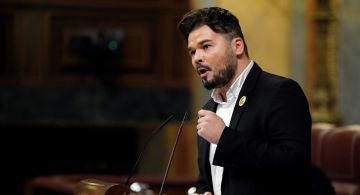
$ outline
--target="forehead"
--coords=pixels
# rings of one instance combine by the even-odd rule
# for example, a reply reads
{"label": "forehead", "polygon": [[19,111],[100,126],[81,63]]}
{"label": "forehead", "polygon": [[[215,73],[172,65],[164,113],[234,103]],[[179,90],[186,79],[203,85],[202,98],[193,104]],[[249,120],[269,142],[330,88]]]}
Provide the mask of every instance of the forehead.
{"label": "forehead", "polygon": [[222,36],[220,34],[213,31],[210,27],[206,25],[203,25],[199,27],[194,29],[189,35],[188,38],[188,46],[190,47],[194,45],[198,44],[206,40],[212,41],[218,38],[218,36]]}

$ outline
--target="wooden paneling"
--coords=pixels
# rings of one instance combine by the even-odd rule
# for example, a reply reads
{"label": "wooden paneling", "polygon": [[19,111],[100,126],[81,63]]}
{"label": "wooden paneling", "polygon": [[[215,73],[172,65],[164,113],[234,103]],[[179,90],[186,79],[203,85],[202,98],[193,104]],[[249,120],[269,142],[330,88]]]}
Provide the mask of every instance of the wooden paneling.
{"label": "wooden paneling", "polygon": [[[184,60],[187,56],[182,38],[177,30],[176,25],[182,14],[188,10],[187,2],[181,2],[172,0],[126,1],[109,0],[105,1],[94,0],[88,1],[57,1],[29,0],[20,2],[4,0],[0,4],[0,12],[8,12],[15,20],[1,19],[0,24],[7,28],[1,28],[0,41],[8,41],[2,47],[7,47],[8,42],[13,42],[16,49],[9,55],[9,48],[1,49],[8,53],[1,52],[1,83],[6,83],[4,64],[14,61],[10,66],[16,70],[14,74],[19,75],[16,83],[22,85],[53,86],[92,86],[110,82],[115,85],[122,86],[187,86],[187,71],[188,67],[184,65]],[[108,34],[119,30],[124,34],[124,38],[121,53],[113,58],[94,58],[97,54],[86,57],[80,55],[74,47],[74,40],[81,36],[102,33]],[[2,29],[11,29],[12,25],[15,32]]]}
{"label": "wooden paneling", "polygon": [[12,65],[13,65],[13,55],[12,57],[13,51],[12,53],[13,47],[13,41],[12,43],[13,38],[12,33],[13,33],[13,29],[12,25],[13,21],[11,14],[4,13],[0,13],[0,81],[10,80],[13,79],[14,73]]}
{"label": "wooden paneling", "polygon": [[[122,124],[131,122],[130,126],[143,135],[149,130],[140,126],[149,121],[158,121],[181,110],[189,110],[191,94],[188,88],[187,63],[187,53],[183,40],[176,27],[180,18],[188,9],[188,1],[172,0],[7,0],[0,0],[0,97],[4,106],[0,106],[0,124],[15,136],[18,128],[12,128],[14,124],[24,124],[20,130],[29,135],[23,136],[25,145],[32,145],[27,151],[16,152],[21,159],[13,159],[10,153],[3,155],[9,172],[5,174],[5,178],[10,178],[15,170],[17,178],[11,180],[11,188],[21,191],[24,180],[31,175],[44,174],[61,171],[51,164],[60,162],[57,158],[43,166],[43,155],[34,156],[31,163],[25,155],[30,152],[42,150],[37,139],[39,133],[46,144],[56,144],[52,138],[60,142],[67,139],[67,148],[55,145],[56,154],[66,154],[75,150],[69,146],[76,144],[68,141],[67,137],[59,137],[59,135],[81,137],[85,131],[77,133],[78,128],[71,130],[71,123],[81,128],[98,126],[102,128],[110,124]],[[121,29],[125,38],[121,53],[110,60],[98,58],[98,54],[85,58],[79,54],[73,41],[84,35],[95,35],[99,32],[110,33]],[[159,148],[165,149],[162,142],[156,142],[160,146],[152,150],[161,157],[148,159],[143,170],[162,171],[163,160]],[[42,124],[48,124],[59,129],[43,129],[44,133],[36,127]],[[112,144],[122,140],[103,139]],[[80,165],[86,165],[87,159],[79,159]],[[41,169],[54,168],[54,170],[46,170],[36,171],[36,166]],[[140,144],[130,142],[128,145],[140,146]],[[26,162],[20,166],[17,162]],[[69,167],[62,165],[59,169]],[[118,139],[115,135],[110,138]],[[90,135],[97,135],[97,131]],[[119,148],[126,148],[120,144]],[[31,128],[25,124],[31,124]],[[44,137],[47,133],[50,137]]]}
{"label": "wooden paneling", "polygon": [[[75,14],[71,17],[62,14],[53,16],[51,20],[52,27],[51,32],[51,63],[53,66],[49,67],[49,76],[47,80],[57,78],[68,75],[71,80],[77,79],[79,77],[90,77],[102,71],[110,71],[117,76],[128,77],[144,74],[148,77],[155,79],[157,73],[155,69],[157,65],[156,61],[158,56],[152,54],[159,49],[157,45],[152,43],[152,37],[158,40],[158,36],[155,34],[157,25],[151,25],[156,23],[156,17],[150,16],[145,14],[139,15],[129,15],[125,16],[114,12],[110,17],[106,17],[85,13]],[[121,30],[124,34],[123,53],[118,55],[113,58],[103,58],[97,59],[87,58],[78,54],[72,47],[74,38],[81,36],[85,34],[89,34],[97,36],[98,33],[110,33],[117,30]],[[109,66],[107,70],[105,66]]]}
{"label": "wooden paneling", "polygon": [[61,7],[65,7],[67,8],[72,7],[72,8],[76,7],[80,7],[84,8],[85,7],[89,8],[90,7],[94,7],[98,8],[102,7],[123,8],[139,8],[143,9],[154,8],[175,8],[179,9],[183,8],[188,7],[188,2],[179,0],[135,0],[137,1],[131,0],[85,0],[54,0],[50,1],[46,0],[2,0],[0,3],[6,7],[29,7],[34,8]]}

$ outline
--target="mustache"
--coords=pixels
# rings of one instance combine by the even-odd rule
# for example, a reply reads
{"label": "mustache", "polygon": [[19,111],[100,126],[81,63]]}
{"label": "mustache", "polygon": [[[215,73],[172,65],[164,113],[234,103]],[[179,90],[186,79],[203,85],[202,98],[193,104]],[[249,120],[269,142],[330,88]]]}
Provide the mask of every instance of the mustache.
{"label": "mustache", "polygon": [[198,73],[204,72],[207,71],[211,71],[211,68],[209,66],[202,64],[196,64],[196,69]]}

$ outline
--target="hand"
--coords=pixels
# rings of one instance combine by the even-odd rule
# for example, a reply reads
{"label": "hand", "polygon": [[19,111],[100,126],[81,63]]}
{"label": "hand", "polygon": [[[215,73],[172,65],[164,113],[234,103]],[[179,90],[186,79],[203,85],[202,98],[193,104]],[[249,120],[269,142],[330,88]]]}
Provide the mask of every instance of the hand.
{"label": "hand", "polygon": [[221,135],[225,127],[225,124],[223,120],[218,116],[214,112],[206,110],[200,110],[198,113],[198,122],[197,126],[198,132],[197,130],[198,135],[202,137],[208,141],[208,142],[216,144],[218,143]]}

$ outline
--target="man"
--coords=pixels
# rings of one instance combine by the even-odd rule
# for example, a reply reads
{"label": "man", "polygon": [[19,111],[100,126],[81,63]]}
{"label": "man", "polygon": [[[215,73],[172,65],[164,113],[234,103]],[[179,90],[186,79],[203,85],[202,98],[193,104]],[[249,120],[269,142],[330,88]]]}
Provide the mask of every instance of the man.
{"label": "man", "polygon": [[199,175],[196,193],[208,195],[267,195],[271,194],[276,195],[287,194],[285,195],[307,194],[309,181],[311,117],[309,111],[307,100],[300,86],[292,80],[265,72],[253,61],[249,59],[247,46],[237,18],[227,10],[216,7],[212,7],[192,11],[184,15],[179,24],[179,28],[186,41],[193,66],[202,80],[204,87],[212,91],[211,98],[198,113],[198,157]]}

